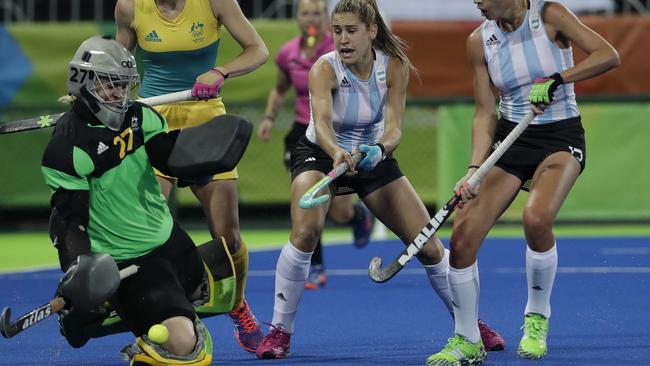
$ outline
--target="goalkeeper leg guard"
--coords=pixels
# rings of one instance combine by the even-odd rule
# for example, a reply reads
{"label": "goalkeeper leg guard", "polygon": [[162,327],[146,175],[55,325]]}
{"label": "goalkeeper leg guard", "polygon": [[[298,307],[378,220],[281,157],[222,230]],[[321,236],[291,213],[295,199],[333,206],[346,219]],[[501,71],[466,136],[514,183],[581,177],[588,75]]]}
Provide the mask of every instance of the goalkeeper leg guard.
{"label": "goalkeeper leg guard", "polygon": [[172,365],[195,366],[206,366],[212,364],[212,340],[209,332],[198,317],[195,321],[195,329],[197,337],[197,342],[192,353],[185,355],[176,355],[167,351],[160,345],[153,342],[145,335],[137,338],[135,343],[124,348],[121,353],[129,360],[131,366],[161,366]]}
{"label": "goalkeeper leg guard", "polygon": [[236,292],[236,284],[235,267],[227,246],[223,237],[219,237],[204,244],[199,246],[198,250],[205,267],[206,278],[202,290],[201,299],[195,303],[195,311],[202,317],[230,312],[235,304]]}

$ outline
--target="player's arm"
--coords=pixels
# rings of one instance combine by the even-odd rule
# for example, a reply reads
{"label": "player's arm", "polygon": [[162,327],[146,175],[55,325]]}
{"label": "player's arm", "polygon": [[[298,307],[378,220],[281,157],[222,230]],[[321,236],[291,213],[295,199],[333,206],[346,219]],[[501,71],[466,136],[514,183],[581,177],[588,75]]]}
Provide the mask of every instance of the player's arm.
{"label": "player's arm", "polygon": [[78,255],[90,253],[90,241],[87,231],[89,219],[89,187],[86,177],[94,168],[92,161],[85,152],[69,144],[62,138],[55,136],[48,145],[44,154],[41,168],[46,184],[54,191],[51,200],[51,212],[49,226],[49,234],[57,250],[62,271],[66,271]]}
{"label": "player's arm", "polygon": [[145,148],[150,162],[152,166],[164,174],[170,176],[175,176],[175,175],[170,168],[168,162],[178,136],[180,130],[174,130],[174,131],[157,134],[145,143]]}
{"label": "player's arm", "polygon": [[562,4],[554,2],[549,2],[544,5],[542,12],[542,17],[546,26],[546,31],[550,38],[558,43],[567,47],[572,43],[585,52],[588,56],[573,67],[563,71],[560,74],[564,83],[576,82],[594,77],[620,65],[620,59],[618,54],[612,45],[607,42],[604,38],[581,22],[575,15]]}
{"label": "player's arm", "polygon": [[221,87],[227,78],[246,74],[254,70],[267,61],[269,53],[264,43],[255,30],[250,22],[244,16],[238,4],[235,0],[210,0],[212,10],[219,23],[225,25],[225,27],[242,49],[242,52],[233,60],[227,63],[213,68],[198,76],[192,89],[192,96],[199,99],[209,99],[218,96]]}
{"label": "player's arm", "polygon": [[252,25],[246,18],[242,12],[236,0],[210,0],[211,6],[214,14],[218,21],[223,24],[242,49],[242,53],[238,55],[235,59],[216,68],[229,77],[233,77],[246,74],[254,70],[263,64],[268,60],[269,54],[268,49]]}
{"label": "player's arm", "polygon": [[134,0],[117,0],[117,1],[114,13],[116,25],[116,40],[122,44],[126,48],[133,53],[134,53],[137,42],[137,36],[133,26],[135,13]]}
{"label": "player's arm", "polygon": [[336,75],[331,65],[326,61],[321,59],[314,64],[309,72],[308,81],[310,96],[311,110],[318,143],[323,150],[334,160],[334,166],[346,161],[351,171],[354,171],[355,164],[350,154],[345,150],[338,146],[332,122],[333,108],[332,90],[337,89]]}
{"label": "player's arm", "polygon": [[263,141],[268,141],[271,136],[271,129],[277,115],[284,102],[286,94],[291,87],[291,83],[289,78],[285,71],[279,66],[275,86],[270,91],[268,96],[264,115],[262,120],[258,129],[258,137]]}
{"label": "player's arm", "polygon": [[175,146],[180,130],[168,131],[167,123],[164,117],[157,111],[149,106],[138,103],[135,105],[142,109],[142,130],[144,137],[145,150],[152,166],[164,174],[170,176],[176,176],[172,171],[168,164],[169,158]]}
{"label": "player's arm", "polygon": [[398,59],[391,57],[388,65],[387,78],[387,92],[385,116],[385,126],[384,133],[379,142],[383,144],[386,153],[394,151],[399,145],[401,141],[403,117],[406,103],[406,94],[408,83],[409,70]]}
{"label": "player's arm", "polygon": [[467,52],[470,64],[473,74],[473,86],[475,101],[475,111],[472,122],[472,146],[471,159],[468,165],[480,165],[487,157],[491,151],[492,140],[495,132],[497,119],[495,100],[487,67],[485,62],[480,29],[476,29],[468,38],[467,45]]}
{"label": "player's arm", "polygon": [[620,59],[617,52],[605,39],[582,23],[570,10],[558,3],[545,3],[542,13],[547,34],[559,47],[567,48],[573,43],[587,54],[586,58],[579,63],[568,69],[536,80],[532,86],[528,99],[533,105],[534,111],[539,114],[543,112],[546,105],[552,103],[556,90],[563,84],[588,79],[601,74],[619,65]]}
{"label": "player's arm", "polygon": [[465,183],[477,168],[487,157],[490,154],[492,142],[496,128],[497,116],[495,102],[495,96],[493,92],[488,70],[485,61],[480,28],[477,28],[468,38],[466,45],[466,49],[473,75],[473,85],[475,101],[475,111],[472,122],[472,142],[471,157],[466,175],[457,182],[454,190],[461,194],[462,200],[460,205],[462,205],[478,195],[478,186],[474,187],[468,187]]}

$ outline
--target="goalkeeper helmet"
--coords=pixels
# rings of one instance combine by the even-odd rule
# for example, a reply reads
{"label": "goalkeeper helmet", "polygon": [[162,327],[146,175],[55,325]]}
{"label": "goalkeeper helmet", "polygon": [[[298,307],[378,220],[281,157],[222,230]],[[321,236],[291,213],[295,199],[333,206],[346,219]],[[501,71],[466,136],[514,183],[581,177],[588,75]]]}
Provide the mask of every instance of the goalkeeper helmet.
{"label": "goalkeeper helmet", "polygon": [[69,93],[86,105],[89,109],[105,126],[114,131],[118,131],[123,122],[125,114],[135,98],[135,88],[139,81],[135,58],[127,49],[118,42],[107,37],[95,36],[84,41],[80,46],[69,64],[67,88]]}

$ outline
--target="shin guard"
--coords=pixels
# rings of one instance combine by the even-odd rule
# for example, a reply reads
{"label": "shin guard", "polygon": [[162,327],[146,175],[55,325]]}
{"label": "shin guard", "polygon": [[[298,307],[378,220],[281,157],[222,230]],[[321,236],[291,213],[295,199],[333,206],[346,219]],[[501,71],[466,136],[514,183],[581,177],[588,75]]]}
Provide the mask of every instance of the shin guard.
{"label": "shin guard", "polygon": [[200,302],[196,303],[195,310],[200,317],[208,316],[230,312],[235,304],[236,292],[237,287],[236,282],[235,268],[232,257],[230,253],[223,237],[219,237],[204,244],[199,246],[198,249],[206,270],[206,280],[202,290],[201,298]]}

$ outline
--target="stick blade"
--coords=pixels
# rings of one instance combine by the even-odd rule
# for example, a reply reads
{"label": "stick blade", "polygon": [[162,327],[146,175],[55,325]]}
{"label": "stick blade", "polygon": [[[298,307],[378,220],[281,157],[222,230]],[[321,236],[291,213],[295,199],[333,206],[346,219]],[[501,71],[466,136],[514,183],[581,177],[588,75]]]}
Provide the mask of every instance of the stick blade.
{"label": "stick blade", "polygon": [[317,197],[309,197],[308,195],[304,195],[300,200],[299,203],[299,207],[303,209],[308,209],[313,208],[320,205],[324,203],[330,199],[330,195],[329,194],[325,194]]}
{"label": "stick blade", "polygon": [[13,336],[10,331],[10,325],[9,321],[11,313],[11,311],[9,307],[4,307],[1,314],[0,315],[0,332],[4,338],[9,338]]}
{"label": "stick blade", "polygon": [[370,277],[374,282],[379,283],[383,283],[387,281],[395,275],[388,273],[383,269],[381,267],[382,263],[382,259],[379,257],[373,257],[370,263],[368,272]]}

